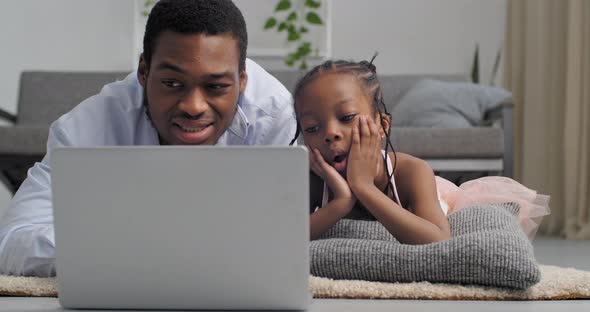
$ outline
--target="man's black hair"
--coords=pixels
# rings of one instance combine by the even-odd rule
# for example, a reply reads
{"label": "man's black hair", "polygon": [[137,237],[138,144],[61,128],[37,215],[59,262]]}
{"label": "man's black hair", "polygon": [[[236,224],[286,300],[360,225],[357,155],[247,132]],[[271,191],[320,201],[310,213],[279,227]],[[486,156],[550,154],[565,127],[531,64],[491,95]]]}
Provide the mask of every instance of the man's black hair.
{"label": "man's black hair", "polygon": [[170,31],[183,34],[205,34],[210,35],[229,34],[235,38],[238,44],[239,53],[240,57],[239,62],[239,69],[241,73],[245,68],[245,64],[247,45],[247,33],[245,20],[241,12],[231,0],[159,0],[151,11],[148,18],[143,41],[143,57],[148,67],[150,66],[151,58],[157,42],[158,36],[165,31]]}

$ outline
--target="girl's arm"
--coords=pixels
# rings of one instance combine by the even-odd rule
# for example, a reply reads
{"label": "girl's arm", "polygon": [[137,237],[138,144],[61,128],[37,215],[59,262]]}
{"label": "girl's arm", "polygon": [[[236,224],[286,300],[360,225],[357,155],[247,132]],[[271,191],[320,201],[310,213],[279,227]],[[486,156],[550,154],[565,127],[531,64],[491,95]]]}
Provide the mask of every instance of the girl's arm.
{"label": "girl's arm", "polygon": [[408,198],[409,210],[402,208],[374,185],[362,185],[353,187],[353,191],[357,198],[386,228],[399,242],[410,244],[426,244],[450,239],[450,227],[438,201],[433,171],[425,161],[415,158],[411,160],[405,160],[403,164],[405,173],[403,179],[398,179],[398,190],[403,198]]}
{"label": "girl's arm", "polygon": [[318,238],[340,220],[349,213],[354,203],[351,199],[339,198],[334,199],[324,206],[312,213],[310,217],[310,239],[314,240]]}
{"label": "girl's arm", "polygon": [[[310,240],[318,239],[317,238],[350,212],[356,201],[356,200],[349,187],[347,182],[333,167],[326,163],[318,149],[310,151],[310,164],[312,171],[326,182],[329,188],[334,194],[334,198],[324,206],[314,211],[310,217]],[[322,189],[316,188],[312,189],[312,194],[323,194],[323,183],[320,183]],[[320,195],[320,202],[322,196]]]}
{"label": "girl's arm", "polygon": [[347,176],[351,190],[356,197],[386,228],[397,239],[402,243],[415,244],[422,244],[442,241],[450,238],[450,228],[438,201],[433,171],[426,162],[410,156],[401,157],[399,165],[400,173],[399,188],[404,198],[408,199],[409,205],[413,212],[404,209],[376,187],[374,181],[383,169],[379,165],[382,161],[380,148],[382,143],[377,125],[369,118],[363,116],[359,121],[358,126],[353,129],[352,147],[349,156],[349,162]]}

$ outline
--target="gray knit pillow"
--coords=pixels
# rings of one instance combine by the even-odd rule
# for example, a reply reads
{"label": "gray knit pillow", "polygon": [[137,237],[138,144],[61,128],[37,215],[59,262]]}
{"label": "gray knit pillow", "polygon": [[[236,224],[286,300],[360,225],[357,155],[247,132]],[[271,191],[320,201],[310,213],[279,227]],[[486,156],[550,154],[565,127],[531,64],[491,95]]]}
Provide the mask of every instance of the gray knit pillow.
{"label": "gray knit pillow", "polygon": [[310,250],[311,262],[311,273],[316,276],[341,279],[393,282],[402,282],[425,281],[450,283],[473,284],[524,289],[540,281],[540,272],[534,257],[532,245],[517,223],[516,216],[519,207],[513,203],[502,204],[477,206],[462,209],[448,216],[451,227],[452,238],[447,241],[423,245],[407,245],[399,243],[379,222],[343,219],[333,227],[319,239],[311,242]]}

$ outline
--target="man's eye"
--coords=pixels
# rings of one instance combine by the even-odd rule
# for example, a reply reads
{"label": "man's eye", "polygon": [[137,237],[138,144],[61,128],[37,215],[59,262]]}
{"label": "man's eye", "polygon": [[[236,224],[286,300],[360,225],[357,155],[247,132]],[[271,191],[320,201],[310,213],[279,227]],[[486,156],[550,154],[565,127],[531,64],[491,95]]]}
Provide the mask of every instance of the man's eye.
{"label": "man's eye", "polygon": [[206,87],[212,90],[221,90],[226,88],[230,86],[227,84],[210,84]]}
{"label": "man's eye", "polygon": [[319,127],[317,126],[312,126],[314,127],[309,127],[304,129],[305,132],[309,133],[313,133],[318,131]]}
{"label": "man's eye", "polygon": [[183,84],[177,81],[169,80],[165,80],[161,82],[167,87],[170,88],[180,88],[182,85]]}
{"label": "man's eye", "polygon": [[353,120],[356,115],[357,114],[350,114],[352,115],[348,115],[341,118],[340,120],[344,122],[348,122]]}

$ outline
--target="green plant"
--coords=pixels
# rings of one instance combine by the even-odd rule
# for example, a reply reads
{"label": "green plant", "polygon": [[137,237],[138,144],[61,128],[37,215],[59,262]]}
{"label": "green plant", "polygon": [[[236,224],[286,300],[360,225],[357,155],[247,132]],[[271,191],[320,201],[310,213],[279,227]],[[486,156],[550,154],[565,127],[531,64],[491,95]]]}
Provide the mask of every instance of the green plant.
{"label": "green plant", "polygon": [[497,73],[498,72],[501,58],[502,51],[501,48],[499,48],[496,54],[490,78],[490,84],[493,85],[495,81]]}
{"label": "green plant", "polygon": [[472,66],[471,73],[471,81],[474,83],[478,84],[479,82],[479,46],[480,45],[476,44]]}
{"label": "green plant", "polygon": [[[312,43],[307,38],[310,28],[308,27],[320,26],[324,24],[322,19],[318,13],[321,6],[320,0],[283,0],[279,0],[275,7],[274,14],[265,21],[264,30],[270,30],[275,29],[280,33],[284,32],[287,38],[287,42],[293,44],[297,47],[285,57],[285,63],[290,67],[294,67],[298,64],[299,69],[304,70],[308,68],[307,60],[313,50]],[[297,7],[292,6],[294,1]]]}
{"label": "green plant", "polygon": [[143,16],[146,17],[148,16],[150,11],[157,1],[158,0],[145,0],[144,5],[144,7],[142,11]]}
{"label": "green plant", "polygon": [[[478,84],[480,83],[480,65],[479,48],[479,44],[476,44],[471,70],[470,77],[472,82]],[[497,73],[499,69],[499,65],[501,57],[501,48],[499,48],[497,52],[495,57],[494,62],[490,76],[489,85],[493,85],[496,78]]]}

